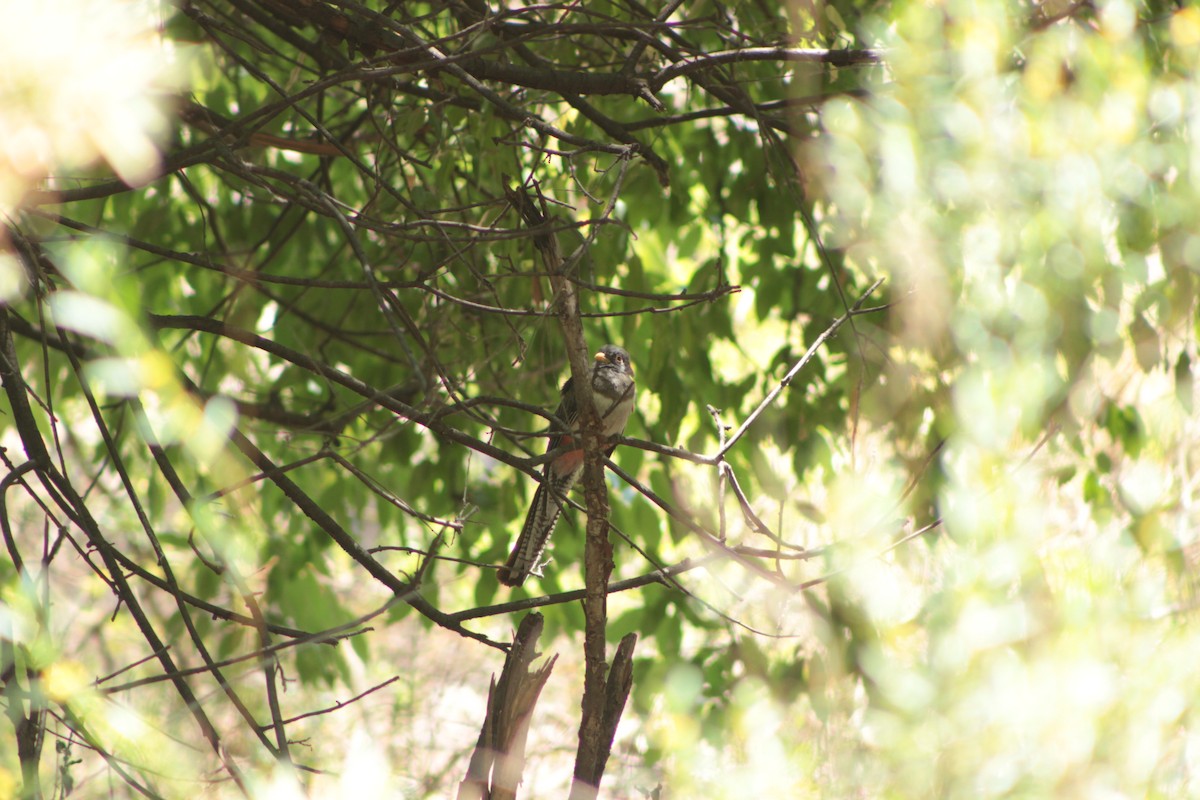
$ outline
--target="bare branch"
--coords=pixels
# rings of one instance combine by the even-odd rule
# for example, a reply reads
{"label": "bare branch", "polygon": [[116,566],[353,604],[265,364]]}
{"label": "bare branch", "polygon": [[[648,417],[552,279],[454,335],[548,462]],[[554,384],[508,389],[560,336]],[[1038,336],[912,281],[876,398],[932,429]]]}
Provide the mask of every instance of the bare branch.
{"label": "bare branch", "polygon": [[772,47],[750,47],[703,54],[665,67],[648,80],[649,84],[656,91],[671,79],[728,64],[755,61],[773,61],[829,64],[835,66],[849,66],[880,63],[883,54],[876,50],[842,50]]}
{"label": "bare branch", "polygon": [[815,340],[803,356],[788,372],[780,382],[765,398],[718,450],[713,458],[719,458],[728,452],[746,432],[766,408],[784,391],[799,372],[815,355],[825,341],[832,337],[838,330],[879,286],[883,283],[884,278],[879,278],[867,288],[847,313],[840,317]]}
{"label": "bare branch", "polygon": [[489,690],[487,710],[478,740],[457,795],[460,800],[509,800],[515,798],[524,768],[526,743],[534,708],[557,659],[557,654],[537,668],[532,668],[533,660],[542,655],[535,650],[543,628],[543,619],[540,614],[532,613],[522,618],[498,681],[494,677]]}

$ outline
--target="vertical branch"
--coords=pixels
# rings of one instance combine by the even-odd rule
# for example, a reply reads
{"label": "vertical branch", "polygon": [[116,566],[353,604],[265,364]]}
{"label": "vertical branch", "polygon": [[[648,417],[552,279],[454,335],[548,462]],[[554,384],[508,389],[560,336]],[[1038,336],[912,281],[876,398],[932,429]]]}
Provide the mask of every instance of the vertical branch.
{"label": "vertical branch", "polygon": [[[612,547],[608,538],[609,503],[604,475],[604,457],[601,448],[601,423],[595,407],[589,376],[590,366],[575,286],[564,272],[564,264],[555,235],[542,233],[534,238],[553,288],[556,313],[562,330],[578,407],[584,458],[582,479],[587,511],[585,554],[585,594],[583,604],[585,619],[585,671],[577,754],[570,798],[595,798],[621,710],[628,695],[631,672],[615,660],[611,676],[606,661],[607,585],[613,568]],[[528,225],[535,230],[548,222],[545,211],[536,207],[525,191],[506,189],[506,195]],[[618,655],[630,663],[636,637],[625,637]],[[609,699],[609,683],[614,678],[621,705],[613,716]]]}
{"label": "vertical branch", "polygon": [[498,681],[494,679],[489,691],[487,712],[465,777],[459,787],[458,800],[508,800],[515,797],[525,762],[525,748],[533,710],[558,656],[554,656],[537,669],[530,669],[531,662],[539,655],[535,649],[543,627],[543,616],[532,612],[522,619]]}
{"label": "vertical branch", "polygon": [[570,800],[587,800],[597,797],[599,787],[615,736],[617,726],[632,687],[632,659],[637,637],[633,632],[624,637],[617,648],[611,668],[608,672],[604,694],[599,703],[595,739],[590,744],[585,761],[582,744],[577,758],[574,779],[569,796]]}
{"label": "vertical branch", "polygon": [[[38,800],[42,797],[39,774],[40,760],[45,730],[45,712],[44,701],[32,686],[37,677],[24,666],[26,659],[17,657],[17,637],[9,621],[8,626],[0,627],[0,693],[6,700],[8,717],[14,729],[18,760],[22,771],[20,797]],[[0,480],[0,526],[7,551],[18,574],[24,571],[23,561],[11,529],[7,504],[7,491],[13,485],[22,482],[22,474],[33,469],[33,463],[26,462]],[[45,614],[45,608],[38,608],[39,619]]]}
{"label": "vertical branch", "polygon": [[559,259],[555,265],[547,264],[572,375],[576,401],[579,409],[584,458],[581,482],[584,491],[587,514],[585,550],[584,644],[585,670],[577,753],[571,798],[593,796],[597,787],[588,780],[602,749],[607,664],[606,659],[607,585],[613,568],[612,547],[608,539],[608,522],[610,510],[604,473],[604,458],[601,448],[600,420],[594,404],[589,377],[588,351],[584,338],[578,300],[573,283],[558,271]]}

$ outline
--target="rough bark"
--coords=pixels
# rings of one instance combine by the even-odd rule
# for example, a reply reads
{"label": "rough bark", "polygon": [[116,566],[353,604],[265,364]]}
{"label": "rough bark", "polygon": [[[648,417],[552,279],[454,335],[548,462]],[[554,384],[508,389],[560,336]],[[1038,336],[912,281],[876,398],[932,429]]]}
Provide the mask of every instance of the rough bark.
{"label": "rough bark", "polygon": [[536,669],[530,667],[539,654],[535,649],[543,627],[543,617],[533,612],[522,619],[498,681],[493,678],[489,691],[487,712],[465,777],[459,787],[458,800],[511,800],[515,798],[524,768],[526,741],[534,708],[558,656],[553,656]]}

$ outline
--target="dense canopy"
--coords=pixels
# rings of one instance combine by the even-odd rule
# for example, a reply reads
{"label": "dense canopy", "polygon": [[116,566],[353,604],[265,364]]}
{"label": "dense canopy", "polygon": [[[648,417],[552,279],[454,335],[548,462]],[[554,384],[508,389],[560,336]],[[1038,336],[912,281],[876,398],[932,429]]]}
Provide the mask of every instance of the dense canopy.
{"label": "dense canopy", "polygon": [[[1196,793],[1195,580],[1200,430],[1193,413],[1200,241],[1200,10],[1156,2],[733,3],[553,3],[186,0],[177,6],[61,0],[31,10],[5,9],[0,57],[0,373],[4,387],[0,665],[11,748],[0,746],[0,795],[152,796],[504,796],[519,775],[526,796],[705,796],[1054,797]],[[630,353],[638,405],[608,465],[584,411],[585,469],[539,575],[511,591],[496,579],[544,469],[559,387],[608,342]]]}

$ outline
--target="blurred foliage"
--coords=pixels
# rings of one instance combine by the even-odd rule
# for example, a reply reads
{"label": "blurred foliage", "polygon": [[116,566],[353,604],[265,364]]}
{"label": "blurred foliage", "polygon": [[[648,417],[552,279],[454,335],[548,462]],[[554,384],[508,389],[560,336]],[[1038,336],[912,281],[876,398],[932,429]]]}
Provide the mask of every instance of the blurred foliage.
{"label": "blurred foliage", "polygon": [[[633,696],[602,794],[692,796],[1197,796],[1195,580],[1197,557],[1196,289],[1200,260],[1200,8],[1154,2],[681,4],[662,26],[638,3],[589,3],[586,7],[238,1],[156,8],[163,38],[138,30],[152,53],[183,51],[182,66],[92,54],[137,126],[124,151],[93,129],[65,128],[28,163],[11,126],[0,126],[3,297],[23,386],[7,380],[1,625],[9,720],[42,708],[64,747],[41,755],[43,785],[181,796],[233,761],[251,792],[439,796],[453,790],[474,731],[457,736],[442,767],[414,747],[420,705],[452,683],[481,702],[501,654],[456,631],[443,614],[493,642],[507,642],[519,617],[471,610],[582,586],[583,513],[562,520],[544,577],[511,594],[494,579],[535,485],[517,458],[536,453],[567,368],[544,267],[504,192],[522,182],[545,196],[564,255],[582,247],[576,277],[590,346],[616,341],[631,351],[640,392],[629,436],[710,455],[877,277],[886,283],[814,357],[723,456],[754,513],[782,541],[760,534],[713,467],[626,445],[614,459],[672,511],[612,477],[616,580],[700,558],[704,567],[609,597],[609,641],[639,633]],[[226,747],[188,750],[198,725],[130,605],[136,603],[181,669],[279,648],[277,670],[227,664],[234,681],[189,677]],[[301,780],[278,766],[271,722],[331,707],[396,675],[410,678],[330,714],[291,724],[293,759],[340,775]],[[122,561],[131,592],[120,589],[98,544],[43,464],[22,471],[37,437]],[[158,128],[145,88],[181,72],[188,87],[161,106],[174,117],[156,180],[146,181],[145,142]],[[548,651],[577,648],[584,618],[574,602],[545,606]],[[783,56],[777,47],[836,48],[852,55],[838,67]],[[415,611],[364,565],[373,560],[400,583],[421,575]],[[20,783],[19,755],[0,740],[0,797]],[[294,496],[301,492],[362,547],[346,549]],[[633,90],[606,92],[586,80],[640,77],[661,111]],[[56,114],[0,102],[0,119],[50,125]],[[420,663],[444,646],[471,674]],[[12,393],[28,397],[37,431],[20,428]],[[302,637],[328,630],[359,633],[335,648]],[[763,56],[707,63],[708,54],[752,48]],[[249,449],[286,471],[290,495]],[[547,715],[578,713],[573,696]],[[705,546],[697,525],[724,538]],[[579,683],[562,665],[552,681]]]}

